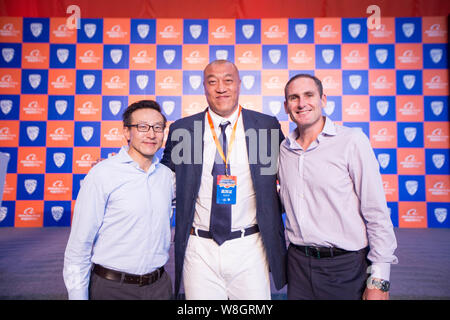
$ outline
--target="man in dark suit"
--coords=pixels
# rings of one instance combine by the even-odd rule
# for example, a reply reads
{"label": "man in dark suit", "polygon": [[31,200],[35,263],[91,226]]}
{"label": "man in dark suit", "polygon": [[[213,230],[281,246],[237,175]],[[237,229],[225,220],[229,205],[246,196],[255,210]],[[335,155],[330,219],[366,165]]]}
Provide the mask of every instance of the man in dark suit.
{"label": "man in dark suit", "polygon": [[286,249],[280,202],[276,188],[276,176],[279,145],[284,138],[276,118],[243,108],[239,104],[239,89],[241,83],[236,65],[226,60],[215,60],[204,69],[205,94],[209,106],[205,111],[176,121],[170,127],[162,162],[176,173],[175,281],[175,294],[178,294],[182,278],[187,299],[270,299],[270,286],[269,269],[272,273],[276,288],[280,289],[286,284],[285,265]]}

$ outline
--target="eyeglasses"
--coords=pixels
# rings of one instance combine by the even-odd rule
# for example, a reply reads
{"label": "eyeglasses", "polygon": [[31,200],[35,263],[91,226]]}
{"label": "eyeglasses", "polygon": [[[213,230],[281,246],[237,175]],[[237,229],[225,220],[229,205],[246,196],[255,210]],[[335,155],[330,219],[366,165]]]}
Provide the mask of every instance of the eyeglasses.
{"label": "eyeglasses", "polygon": [[129,124],[131,125],[126,125],[126,127],[136,127],[138,132],[147,132],[152,128],[155,133],[162,133],[164,130],[164,125],[162,124],[148,125],[150,124]]}

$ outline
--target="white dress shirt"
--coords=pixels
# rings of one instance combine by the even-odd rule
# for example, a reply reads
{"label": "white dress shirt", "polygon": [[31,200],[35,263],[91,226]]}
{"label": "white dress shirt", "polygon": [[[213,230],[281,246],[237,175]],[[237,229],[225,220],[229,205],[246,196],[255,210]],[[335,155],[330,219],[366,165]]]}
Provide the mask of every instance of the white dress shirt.
{"label": "white dress shirt", "polygon": [[69,299],[88,299],[88,288],[92,263],[98,264],[110,269],[137,275],[147,274],[164,265],[168,261],[171,236],[170,226],[171,202],[174,194],[173,181],[173,174],[170,169],[160,163],[156,157],[147,172],[141,169],[138,164],[127,154],[128,147],[123,147],[118,154],[99,163],[92,168],[84,179],[76,201],[71,231],[65,254],[63,276],[68,291]]}
{"label": "white dress shirt", "polygon": [[286,228],[289,241],[297,245],[335,247],[351,251],[357,251],[369,245],[368,259],[372,262],[372,276],[389,280],[390,264],[397,263],[397,259],[394,254],[397,244],[387,205],[378,164],[368,139],[360,129],[335,125],[327,116],[324,128],[315,141],[305,150],[295,141],[298,136],[296,129],[281,143],[279,163],[280,194],[286,213]]}
{"label": "white dress shirt", "polygon": [[[244,128],[242,118],[242,113],[237,120],[239,107],[229,118],[224,118],[216,114],[209,108],[210,113],[214,126],[217,137],[219,137],[221,132],[219,125],[229,120],[231,124],[227,126],[225,133],[227,137],[227,142],[230,143],[231,134],[236,120],[238,121],[236,129],[236,134],[234,143],[229,158],[229,166],[231,175],[237,176],[236,200],[236,204],[232,206],[232,231],[239,230],[257,224],[256,215],[256,195],[254,189],[249,165]],[[204,144],[203,153],[203,161],[201,181],[199,192],[196,200],[195,211],[193,226],[203,230],[209,230],[213,181],[212,170],[216,153],[216,145],[213,138],[208,121],[207,114],[205,114],[205,127],[203,139]]]}

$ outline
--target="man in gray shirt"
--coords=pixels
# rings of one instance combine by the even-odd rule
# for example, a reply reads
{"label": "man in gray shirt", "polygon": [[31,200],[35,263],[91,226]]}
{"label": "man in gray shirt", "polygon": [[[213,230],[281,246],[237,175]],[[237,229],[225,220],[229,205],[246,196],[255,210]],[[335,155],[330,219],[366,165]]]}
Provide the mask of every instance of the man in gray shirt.
{"label": "man in gray shirt", "polygon": [[290,244],[288,252],[288,299],[388,299],[390,265],[397,262],[394,252],[397,245],[387,206],[378,164],[368,139],[360,129],[344,127],[334,124],[329,118],[322,116],[322,108],[326,106],[326,100],[320,79],[306,74],[299,74],[290,79],[285,88],[285,110],[298,127],[281,143],[279,164],[280,196],[286,212],[286,229]]}

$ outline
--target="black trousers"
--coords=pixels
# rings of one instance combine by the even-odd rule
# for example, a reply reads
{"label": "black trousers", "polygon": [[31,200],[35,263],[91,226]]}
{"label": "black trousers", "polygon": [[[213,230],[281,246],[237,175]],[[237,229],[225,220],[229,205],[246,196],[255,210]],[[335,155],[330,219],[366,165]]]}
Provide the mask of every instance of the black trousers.
{"label": "black trousers", "polygon": [[164,272],[160,278],[155,282],[149,285],[143,286],[140,287],[138,284],[130,284],[108,280],[103,278],[92,272],[91,273],[89,288],[89,299],[92,300],[168,300],[172,298],[172,285],[171,280],[167,272]]}
{"label": "black trousers", "polygon": [[288,281],[287,295],[289,300],[361,300],[365,289],[368,276],[367,269],[370,263],[367,259],[368,249],[348,253],[338,256],[327,258],[317,258],[308,256],[300,250],[291,245],[288,249],[287,275]]}

